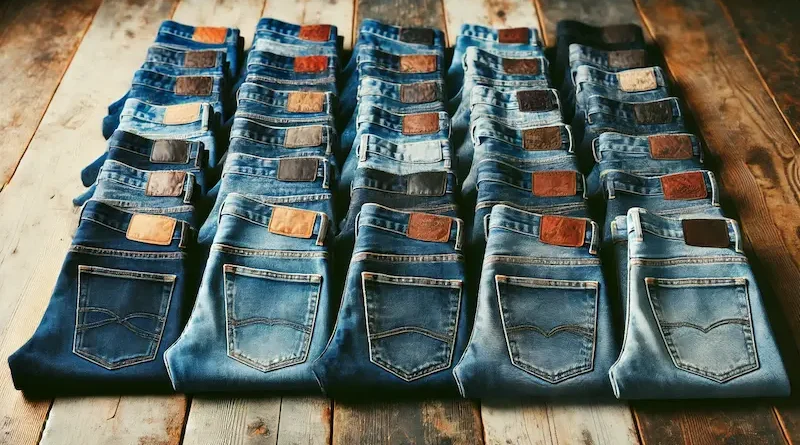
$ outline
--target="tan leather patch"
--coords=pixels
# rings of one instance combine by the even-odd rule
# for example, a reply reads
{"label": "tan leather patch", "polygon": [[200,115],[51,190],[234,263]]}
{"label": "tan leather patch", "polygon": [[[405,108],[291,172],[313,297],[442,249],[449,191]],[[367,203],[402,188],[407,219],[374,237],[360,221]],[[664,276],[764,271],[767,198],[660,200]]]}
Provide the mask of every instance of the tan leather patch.
{"label": "tan leather patch", "polygon": [[627,92],[639,92],[652,90],[658,87],[655,74],[653,68],[646,68],[644,69],[638,69],[623,71],[618,73],[617,76],[619,84],[621,90]]}
{"label": "tan leather patch", "polygon": [[175,92],[177,95],[188,96],[207,96],[211,94],[213,90],[213,79],[210,77],[186,76],[182,76],[177,78],[175,85]]}
{"label": "tan leather patch", "polygon": [[625,69],[628,68],[638,68],[646,66],[646,52],[643,50],[620,50],[618,51],[613,51],[608,53],[608,65],[613,68]]}
{"label": "tan leather patch", "polygon": [[696,172],[690,172],[667,175],[660,177],[664,197],[668,200],[690,200],[706,198],[708,194],[704,178],[704,174],[698,171]]}
{"label": "tan leather patch", "polygon": [[422,213],[412,213],[409,218],[407,232],[407,236],[411,238],[423,241],[436,242],[446,242],[449,240],[452,223],[452,219],[445,216],[434,215]]}
{"label": "tan leather patch", "polygon": [[437,55],[401,55],[399,59],[400,72],[407,73],[426,73],[435,72],[437,69]]}
{"label": "tan leather patch", "polygon": [[400,102],[412,104],[434,102],[438,97],[438,86],[436,82],[417,82],[419,83],[407,84],[402,84],[400,87]]}
{"label": "tan leather patch", "polygon": [[663,101],[644,103],[637,103],[633,104],[635,121],[639,124],[664,124],[672,122],[673,118],[671,102],[670,100],[663,100]]}
{"label": "tan leather patch", "polygon": [[532,192],[535,196],[548,197],[555,197],[574,196],[577,191],[577,181],[576,172],[572,171],[541,171],[532,173]]}
{"label": "tan leather patch", "polygon": [[290,182],[314,182],[317,177],[317,172],[319,165],[319,160],[315,158],[280,158],[277,176],[278,180]]}
{"label": "tan leather patch", "polygon": [[502,63],[503,71],[508,74],[523,75],[537,75],[541,73],[541,61],[538,59],[515,59],[503,58]]}
{"label": "tan leather patch", "polygon": [[288,148],[309,147],[317,146],[322,143],[323,135],[323,126],[309,126],[307,127],[293,127],[286,129],[283,145]]}
{"label": "tan leather patch", "polygon": [[498,29],[498,43],[525,44],[529,43],[530,37],[530,30],[527,28],[511,28],[507,29]]}
{"label": "tan leather patch", "polygon": [[637,42],[638,37],[637,26],[630,24],[622,24],[620,25],[612,25],[601,28],[601,38],[604,43],[613,44]]}
{"label": "tan leather patch", "polygon": [[301,26],[298,37],[303,40],[319,42],[325,42],[329,40],[331,31],[331,25],[323,24],[317,24],[315,25],[307,25]]}
{"label": "tan leather patch", "polygon": [[693,153],[691,137],[687,135],[654,135],[648,136],[651,158],[661,160],[687,160],[693,158]]}
{"label": "tan leather patch", "polygon": [[704,247],[727,248],[730,244],[727,222],[723,219],[685,219],[681,221],[685,244],[693,246]]}
{"label": "tan leather patch", "polygon": [[217,56],[217,51],[189,51],[185,53],[184,60],[184,67],[191,68],[210,68],[216,66]]}
{"label": "tan leather patch", "polygon": [[149,244],[160,245],[170,245],[172,241],[174,231],[177,223],[176,219],[160,215],[140,214],[136,214],[130,219],[126,233],[126,238],[130,240]]}
{"label": "tan leather patch", "polygon": [[324,108],[325,98],[325,93],[321,92],[315,92],[295,91],[289,93],[286,108],[287,111],[301,113],[315,113],[322,112]]}
{"label": "tan leather patch", "polygon": [[273,206],[272,213],[268,227],[269,232],[276,234],[290,237],[307,239],[312,237],[314,225],[317,216],[316,212],[279,206]]}
{"label": "tan leather patch", "polygon": [[328,68],[328,57],[316,55],[314,56],[299,56],[294,59],[294,71],[300,73],[323,72]]}
{"label": "tan leather patch", "polygon": [[179,196],[183,193],[184,183],[186,176],[186,172],[180,171],[152,171],[149,175],[145,190],[145,195],[149,196],[166,197],[172,197]]}
{"label": "tan leather patch", "polygon": [[562,142],[560,127],[554,126],[549,127],[544,127],[528,129],[522,131],[523,149],[530,151],[537,151],[556,150],[561,148]]}
{"label": "tan leather patch", "polygon": [[553,245],[568,247],[581,247],[584,243],[586,232],[586,221],[582,219],[549,215],[543,215],[540,221],[540,240],[545,243]]}
{"label": "tan leather patch", "polygon": [[193,40],[198,42],[214,44],[220,44],[225,42],[227,35],[227,28],[223,27],[196,27],[192,37]]}
{"label": "tan leather patch", "polygon": [[157,140],[159,141],[154,141],[150,156],[150,162],[154,163],[175,164],[183,164],[188,163],[190,151],[190,142],[182,140]]}
{"label": "tan leather patch", "polygon": [[439,129],[439,117],[438,113],[423,113],[417,114],[407,115],[403,117],[402,128],[402,134],[407,135],[416,135],[436,133]]}
{"label": "tan leather patch", "polygon": [[202,104],[198,103],[190,103],[186,104],[167,106],[164,112],[163,121],[164,124],[183,124],[193,122],[199,118]]}

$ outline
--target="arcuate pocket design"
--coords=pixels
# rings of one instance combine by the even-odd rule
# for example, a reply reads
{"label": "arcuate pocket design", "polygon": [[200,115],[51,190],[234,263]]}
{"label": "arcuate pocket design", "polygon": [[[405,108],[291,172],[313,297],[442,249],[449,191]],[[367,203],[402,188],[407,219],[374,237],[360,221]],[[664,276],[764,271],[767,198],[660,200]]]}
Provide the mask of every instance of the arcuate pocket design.
{"label": "arcuate pocket design", "polygon": [[395,276],[380,273],[362,272],[362,280],[370,358],[371,362],[405,381],[413,381],[450,367],[452,362],[462,294],[462,281],[421,277]]}
{"label": "arcuate pocket design", "polygon": [[682,370],[722,383],[759,368],[754,337],[746,278],[684,278],[674,279],[646,277],[645,282],[649,301],[664,343],[675,366]]}
{"label": "arcuate pocket design", "polygon": [[229,357],[257,370],[267,372],[303,363],[307,360],[319,301],[322,283],[322,275],[289,273],[224,264],[224,285],[226,309],[227,353]]}
{"label": "arcuate pocket design", "polygon": [[496,275],[495,280],[499,306],[507,346],[511,361],[517,367],[551,384],[555,384],[591,371],[594,365],[594,359],[599,283],[595,281],[559,280]]}
{"label": "arcuate pocket design", "polygon": [[73,353],[108,370],[114,370],[153,360],[159,348],[176,279],[175,275],[114,269],[92,266],[78,265],[78,292],[76,321],[73,343]]}

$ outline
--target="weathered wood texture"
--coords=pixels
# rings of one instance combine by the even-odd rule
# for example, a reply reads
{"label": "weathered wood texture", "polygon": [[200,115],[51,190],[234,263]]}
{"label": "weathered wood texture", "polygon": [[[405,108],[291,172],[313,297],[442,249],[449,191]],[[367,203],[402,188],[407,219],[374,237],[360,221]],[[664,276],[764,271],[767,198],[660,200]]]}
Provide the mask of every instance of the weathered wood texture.
{"label": "weathered wood texture", "polygon": [[336,25],[340,36],[344,39],[343,44],[345,49],[351,49],[353,40],[354,0],[296,0],[292,2],[281,0],[268,0],[263,15],[292,23],[307,24],[315,24],[322,23]]}
{"label": "weathered wood texture", "polygon": [[358,32],[358,26],[364,18],[370,18],[401,26],[432,27],[443,31],[447,29],[442,1],[438,0],[356,0],[356,16],[355,25],[353,29],[354,35]]}
{"label": "weathered wood texture", "polygon": [[556,39],[556,24],[561,20],[567,19],[578,20],[597,26],[624,23],[639,23],[639,17],[635,5],[630,1],[603,0],[597,1],[543,0],[535,0],[539,11],[539,19],[543,26],[542,33],[545,37],[547,46],[554,46]]}
{"label": "weathered wood texture", "polygon": [[443,0],[446,17],[447,32],[450,46],[455,44],[462,24],[479,24],[499,28],[526,27],[539,27],[539,19],[533,2],[529,0],[489,0],[479,1]]}

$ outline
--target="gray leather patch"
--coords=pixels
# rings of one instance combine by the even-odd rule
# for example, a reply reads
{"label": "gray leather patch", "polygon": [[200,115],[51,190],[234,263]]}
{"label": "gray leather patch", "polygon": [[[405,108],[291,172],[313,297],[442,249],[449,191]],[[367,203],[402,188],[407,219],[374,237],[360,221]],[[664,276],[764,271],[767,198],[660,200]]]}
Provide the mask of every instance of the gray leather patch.
{"label": "gray leather patch", "polygon": [[186,176],[186,172],[180,171],[156,171],[150,173],[146,184],[145,195],[149,196],[164,197],[172,197],[179,196],[183,193],[184,183]]}
{"label": "gray leather patch", "polygon": [[406,43],[419,44],[429,46],[433,45],[435,36],[434,31],[429,28],[419,28],[412,27],[408,28],[401,28],[399,35],[399,40]]}
{"label": "gray leather patch", "polygon": [[191,68],[210,68],[216,66],[217,55],[217,51],[189,51],[185,53],[184,60],[184,67]]}
{"label": "gray leather patch", "polygon": [[207,96],[211,94],[213,90],[213,80],[211,77],[187,76],[177,77],[175,88],[175,94],[183,96]]}
{"label": "gray leather patch", "polygon": [[402,84],[400,87],[400,98],[401,102],[414,104],[421,103],[426,103],[435,101],[438,97],[438,86],[436,82],[417,82],[419,83],[407,84]]}
{"label": "gray leather patch", "polygon": [[183,164],[188,163],[191,143],[189,141],[177,140],[158,140],[154,142],[151,152],[150,161],[154,163],[173,164]]}
{"label": "gray leather patch", "polygon": [[525,112],[539,112],[557,109],[558,106],[556,98],[553,92],[548,90],[521,90],[516,92],[519,110]]}
{"label": "gray leather patch", "polygon": [[683,219],[682,225],[684,240],[687,245],[702,247],[727,248],[730,244],[730,240],[726,221],[722,219]]}
{"label": "gray leather patch", "polygon": [[609,67],[621,69],[645,67],[647,62],[646,52],[643,50],[621,50],[617,51],[608,52],[608,63]]}
{"label": "gray leather patch", "polygon": [[309,158],[280,158],[277,179],[282,181],[297,182],[312,182],[316,179],[319,162],[319,159]]}
{"label": "gray leather patch", "polygon": [[664,101],[646,103],[638,103],[633,105],[634,109],[635,120],[637,124],[664,124],[672,122],[672,112],[671,101],[666,100]]}
{"label": "gray leather patch", "polygon": [[286,129],[284,141],[284,146],[289,148],[308,147],[319,146],[322,142],[323,136],[322,132],[323,130],[323,126],[309,126],[307,127],[294,127]]}
{"label": "gray leather patch", "polygon": [[418,196],[443,196],[446,190],[447,172],[425,172],[413,174],[407,176],[407,194]]}

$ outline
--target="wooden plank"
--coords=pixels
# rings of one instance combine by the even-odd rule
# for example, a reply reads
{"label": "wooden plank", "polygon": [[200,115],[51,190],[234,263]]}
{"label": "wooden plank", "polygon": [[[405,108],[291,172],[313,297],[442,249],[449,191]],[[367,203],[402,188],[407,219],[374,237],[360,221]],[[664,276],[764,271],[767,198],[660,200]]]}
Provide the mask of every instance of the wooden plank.
{"label": "wooden plank", "polygon": [[539,27],[539,20],[534,3],[530,0],[491,0],[466,2],[459,0],[443,0],[446,17],[446,22],[450,46],[455,44],[462,24],[479,24],[499,28],[524,27]]}
{"label": "wooden plank", "polygon": [[317,24],[322,23],[336,25],[340,36],[344,39],[343,45],[345,49],[352,49],[353,34],[354,0],[296,0],[292,3],[281,0],[268,0],[265,16],[293,23],[304,24]]}
{"label": "wooden plank", "polygon": [[199,445],[203,444],[224,445],[240,444],[255,445],[277,445],[279,419],[281,408],[281,402],[279,397],[258,399],[223,399],[195,397],[192,401],[192,408],[187,421],[186,432],[182,444],[187,445]]}
{"label": "wooden plank", "polygon": [[298,444],[317,445],[325,445],[330,444],[332,424],[332,401],[321,397],[313,396],[309,397],[282,397],[278,435],[278,445],[294,445]]}
{"label": "wooden plank", "polygon": [[353,31],[357,33],[359,25],[364,18],[369,18],[400,26],[408,26],[437,28],[445,32],[447,29],[442,1],[438,0],[356,0],[356,25]]}
{"label": "wooden plank", "polygon": [[635,5],[630,1],[622,0],[618,1],[610,0],[594,1],[548,0],[535,0],[539,13],[539,18],[543,28],[541,31],[548,46],[555,46],[556,25],[558,21],[566,19],[579,20],[597,26],[625,23],[639,23],[639,17]]}
{"label": "wooden plank", "polygon": [[0,20],[0,50],[4,56],[0,60],[0,72],[5,73],[0,79],[0,89],[4,96],[4,104],[0,116],[0,129],[4,141],[0,149],[0,191],[11,178],[35,131],[39,124],[62,77],[96,12],[102,0],[76,1],[48,0],[38,1],[14,0],[5,3]]}

